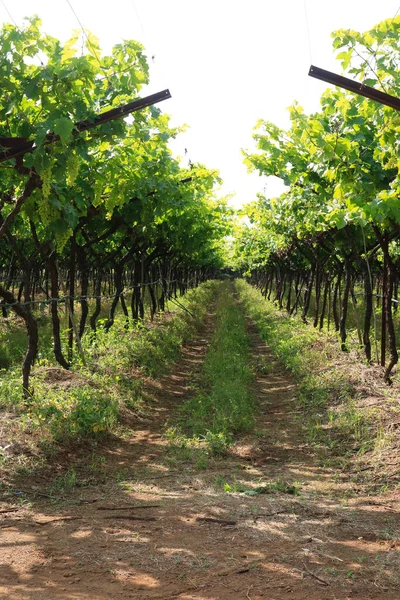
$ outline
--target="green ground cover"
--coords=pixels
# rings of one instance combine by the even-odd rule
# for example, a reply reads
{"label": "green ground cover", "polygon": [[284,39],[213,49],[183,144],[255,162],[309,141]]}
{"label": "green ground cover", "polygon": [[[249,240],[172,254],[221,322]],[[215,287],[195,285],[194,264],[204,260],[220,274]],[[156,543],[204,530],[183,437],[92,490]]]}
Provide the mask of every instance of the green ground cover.
{"label": "green ground cover", "polygon": [[157,316],[153,322],[145,321],[137,323],[128,322],[123,315],[117,317],[113,327],[108,332],[100,326],[95,334],[89,333],[82,340],[86,363],[84,367],[77,352],[70,373],[61,369],[47,353],[38,357],[32,377],[32,396],[23,400],[19,369],[12,356],[10,368],[2,369],[0,383],[0,409],[13,413],[13,420],[24,430],[36,432],[45,444],[97,437],[110,431],[117,426],[122,411],[128,409],[139,411],[145,410],[145,401],[143,393],[143,377],[163,374],[178,357],[183,343],[192,336],[203,321],[208,307],[219,283],[210,281],[190,291],[175,304],[169,304],[170,312]]}
{"label": "green ground cover", "polygon": [[200,376],[200,380],[196,386],[194,395],[181,406],[179,424],[170,428],[169,435],[182,444],[204,442],[210,451],[215,454],[222,453],[233,440],[235,434],[251,430],[254,426],[255,414],[257,409],[256,402],[251,390],[253,376],[252,371],[250,345],[244,312],[233,292],[231,283],[227,281],[222,283],[215,301],[215,327]]}

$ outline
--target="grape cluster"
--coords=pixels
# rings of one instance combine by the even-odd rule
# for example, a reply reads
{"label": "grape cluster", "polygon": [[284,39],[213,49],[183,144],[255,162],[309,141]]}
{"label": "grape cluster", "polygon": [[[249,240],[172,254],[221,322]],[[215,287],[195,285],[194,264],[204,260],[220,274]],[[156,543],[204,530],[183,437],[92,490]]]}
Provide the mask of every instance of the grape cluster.
{"label": "grape cluster", "polygon": [[76,152],[71,152],[67,158],[67,162],[66,166],[67,170],[67,185],[72,186],[75,182],[79,173],[79,158]]}
{"label": "grape cluster", "polygon": [[42,224],[46,227],[52,222],[58,218],[59,214],[58,210],[51,203],[48,197],[46,198],[42,193],[42,197],[38,204],[38,209]]}
{"label": "grape cluster", "polygon": [[40,176],[42,181],[42,194],[44,199],[48,199],[50,195],[51,189],[51,179],[52,173],[51,168],[46,168],[41,171],[41,172]]}
{"label": "grape cluster", "polygon": [[65,232],[57,233],[56,236],[56,244],[57,250],[58,252],[62,252],[66,244],[71,236],[73,232],[73,230],[69,228],[64,231]]}
{"label": "grape cluster", "polygon": [[115,186],[110,194],[107,199],[105,204],[108,211],[112,213],[114,208],[122,205],[123,204],[126,188],[126,181],[119,181],[118,186],[119,187]]}
{"label": "grape cluster", "polygon": [[97,179],[93,187],[93,196],[94,194],[93,204],[96,208],[101,202],[101,198],[103,191],[103,184],[101,180]]}

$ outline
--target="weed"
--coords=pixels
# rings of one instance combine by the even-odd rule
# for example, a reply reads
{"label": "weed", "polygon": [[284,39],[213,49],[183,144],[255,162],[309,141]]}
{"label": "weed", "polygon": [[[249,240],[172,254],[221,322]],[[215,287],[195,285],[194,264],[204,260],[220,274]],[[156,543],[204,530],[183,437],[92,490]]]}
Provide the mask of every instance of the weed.
{"label": "weed", "polygon": [[299,484],[295,483],[291,484],[285,481],[281,480],[275,480],[252,489],[246,490],[242,493],[249,496],[253,496],[261,494],[265,494],[282,493],[292,495],[299,495],[300,491]]}
{"label": "weed", "polygon": [[246,496],[256,496],[262,494],[267,494],[282,493],[292,495],[299,495],[300,491],[300,484],[296,482],[290,484],[288,482],[281,480],[274,480],[257,486],[251,487],[246,486],[235,478],[230,483],[220,476],[217,476],[215,480],[215,486],[228,493],[240,493]]}
{"label": "weed", "polygon": [[242,493],[246,491],[246,487],[235,479],[230,485],[227,481],[223,485],[223,491],[227,492],[228,493]]}
{"label": "weed", "polygon": [[22,410],[22,395],[20,377],[18,372],[17,374],[14,370],[10,370],[10,371],[2,373],[2,378],[0,381],[0,407],[5,408],[9,408],[17,406],[20,406]]}
{"label": "weed", "polygon": [[77,476],[76,471],[71,467],[67,472],[59,476],[54,479],[49,492],[51,498],[56,501],[66,492],[73,490],[77,485]]}
{"label": "weed", "polygon": [[30,508],[32,507],[32,503],[26,496],[23,492],[17,492],[17,501],[20,506],[26,508]]}
{"label": "weed", "polygon": [[192,558],[191,562],[191,566],[199,570],[207,569],[210,567],[211,563],[210,558],[200,553],[198,553]]}
{"label": "weed", "polygon": [[261,375],[266,375],[270,373],[273,369],[273,364],[269,363],[266,363],[266,358],[262,355],[258,355],[256,358],[256,365],[255,363],[256,372]]}
{"label": "weed", "polygon": [[356,557],[357,562],[360,564],[361,564],[368,560],[368,556],[363,555],[359,555],[361,556]]}
{"label": "weed", "polygon": [[378,456],[387,448],[393,444],[393,432],[385,430],[381,421],[378,427],[377,427],[375,440],[374,441],[374,449]]}
{"label": "weed", "polygon": [[212,431],[208,431],[204,437],[205,444],[210,454],[214,455],[218,455],[222,456],[226,454],[228,446],[231,442],[231,438],[222,432],[216,433],[210,432]]}
{"label": "weed", "polygon": [[130,491],[132,488],[136,479],[133,474],[128,469],[124,468],[123,469],[119,469],[113,472],[113,477],[117,484],[128,491]]}
{"label": "weed", "polygon": [[104,456],[100,456],[93,452],[92,455],[91,461],[89,465],[89,469],[93,474],[97,474],[104,475],[106,470],[106,459]]}
{"label": "weed", "polygon": [[217,475],[215,479],[215,480],[214,484],[216,488],[223,489],[225,484],[225,480],[221,475]]}
{"label": "weed", "polygon": [[198,457],[195,464],[197,469],[202,470],[206,470],[208,464],[206,455],[203,453],[198,456]]}

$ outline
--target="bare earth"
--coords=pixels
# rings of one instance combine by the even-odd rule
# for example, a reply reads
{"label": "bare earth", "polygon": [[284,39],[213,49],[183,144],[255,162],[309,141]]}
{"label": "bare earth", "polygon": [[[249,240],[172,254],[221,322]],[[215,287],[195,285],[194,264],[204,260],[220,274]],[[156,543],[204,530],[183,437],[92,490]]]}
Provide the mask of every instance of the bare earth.
{"label": "bare earth", "polygon": [[[66,473],[68,457],[55,457],[53,475],[40,471],[20,486],[32,503],[12,504],[8,497],[0,505],[0,598],[12,600],[154,599],[209,600],[243,599],[344,600],[350,598],[400,600],[400,579],[399,490],[372,498],[343,472],[323,467],[306,442],[301,431],[301,415],[295,402],[296,386],[289,375],[276,361],[249,323],[255,362],[270,365],[268,369],[259,369],[254,388],[261,405],[256,434],[241,439],[227,458],[210,461],[206,471],[173,452],[163,434],[166,419],[191,391],[190,385],[201,366],[211,332],[211,317],[205,333],[185,348],[181,360],[170,375],[148,385],[151,411],[148,417],[131,419],[129,433],[113,440],[94,455],[74,454],[77,483],[55,503],[46,497],[57,472]],[[223,482],[244,484],[248,489],[279,479],[300,488],[298,496],[282,492],[254,495],[224,492]]]}

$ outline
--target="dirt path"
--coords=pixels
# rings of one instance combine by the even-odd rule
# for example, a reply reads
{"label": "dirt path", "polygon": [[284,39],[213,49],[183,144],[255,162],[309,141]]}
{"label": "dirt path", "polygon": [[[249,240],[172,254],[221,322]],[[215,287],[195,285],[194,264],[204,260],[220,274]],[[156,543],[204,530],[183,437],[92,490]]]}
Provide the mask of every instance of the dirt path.
{"label": "dirt path", "polygon": [[[202,336],[186,347],[181,360],[170,375],[149,386],[149,416],[131,424],[134,430],[113,442],[100,454],[82,457],[67,474],[53,482],[53,495],[59,481],[60,499],[56,504],[46,501],[16,507],[14,512],[1,512],[10,505],[0,505],[0,598],[14,600],[109,599],[114,598],[204,600],[250,599],[343,600],[350,598],[399,600],[400,594],[399,498],[394,495],[369,498],[340,472],[321,467],[301,434],[301,417],[295,401],[296,387],[259,338],[255,328],[249,323],[255,365],[259,366],[254,389],[261,405],[256,434],[240,440],[226,459],[210,461],[205,471],[181,450],[172,449],[162,434],[166,418],[190,392],[190,385],[200,369],[212,330],[212,315]],[[30,484],[32,490],[42,485],[38,475]]]}

